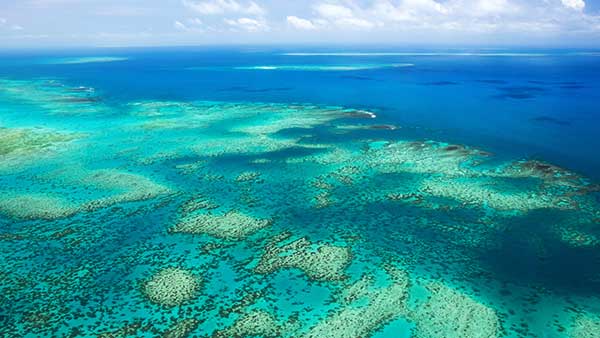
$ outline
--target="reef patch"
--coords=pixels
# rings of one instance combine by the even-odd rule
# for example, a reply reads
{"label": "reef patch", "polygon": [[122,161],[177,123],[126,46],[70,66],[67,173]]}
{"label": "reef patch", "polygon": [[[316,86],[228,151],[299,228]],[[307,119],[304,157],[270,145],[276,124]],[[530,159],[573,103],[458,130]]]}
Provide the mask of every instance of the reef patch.
{"label": "reef patch", "polygon": [[340,246],[325,244],[315,244],[304,238],[300,238],[289,243],[283,243],[291,237],[291,234],[284,233],[275,237],[268,243],[260,260],[255,269],[256,272],[263,274],[271,273],[284,268],[295,268],[304,272],[310,279],[328,281],[340,280],[345,278],[344,270],[351,261],[352,256],[349,248]]}
{"label": "reef patch", "polygon": [[171,307],[181,305],[193,299],[199,291],[201,284],[197,276],[187,270],[176,268],[167,268],[158,272],[143,284],[143,294],[152,302],[164,306]]}
{"label": "reef patch", "polygon": [[271,220],[254,218],[237,211],[230,211],[223,214],[204,213],[185,216],[177,222],[175,226],[170,229],[170,233],[204,234],[220,238],[231,240],[240,240],[253,234],[258,231],[267,227],[271,224]]}

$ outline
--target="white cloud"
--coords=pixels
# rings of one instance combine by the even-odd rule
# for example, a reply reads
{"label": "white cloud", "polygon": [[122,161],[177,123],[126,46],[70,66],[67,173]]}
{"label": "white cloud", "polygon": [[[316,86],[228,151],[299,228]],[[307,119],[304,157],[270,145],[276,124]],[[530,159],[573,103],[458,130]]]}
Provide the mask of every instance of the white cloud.
{"label": "white cloud", "polygon": [[85,2],[81,0],[30,0],[26,2],[32,7],[43,8],[47,8],[64,5],[77,5]]}
{"label": "white cloud", "polygon": [[175,29],[183,31],[187,30],[187,26],[181,22],[179,21],[175,21],[173,25],[173,26]]}
{"label": "white cloud", "polygon": [[433,0],[405,0],[398,4],[396,4],[391,1],[382,0],[380,1],[376,1],[371,7],[364,9],[364,10],[368,16],[382,21],[397,22],[406,22],[410,21],[417,22],[421,22],[425,19],[429,19],[437,16],[442,17],[446,16],[452,10],[445,5],[444,5]]}
{"label": "white cloud", "polygon": [[335,23],[339,26],[345,27],[356,28],[370,29],[376,26],[376,24],[367,20],[359,18],[350,17],[348,18],[342,18],[338,19]]}
{"label": "white cloud", "polygon": [[6,25],[8,24],[8,20],[4,18],[0,18],[0,27],[1,27],[5,26],[7,27],[5,28],[12,31],[20,31],[24,30],[24,27],[20,25],[16,24],[11,24],[10,26],[6,26]]}
{"label": "white cloud", "polygon": [[181,21],[177,20],[173,23],[173,27],[177,30],[187,32],[193,32],[200,33],[205,31],[205,28],[203,22],[198,18],[191,18],[186,20],[185,19],[185,23]]}
{"label": "white cloud", "polygon": [[269,31],[270,29],[269,25],[263,20],[260,20],[249,18],[242,17],[244,18],[239,18],[235,20],[229,19],[225,19],[224,22],[228,25],[235,29],[238,29],[250,32]]}
{"label": "white cloud", "polygon": [[17,34],[19,35],[14,35],[3,37],[5,39],[15,40],[32,39],[30,40],[37,39],[45,39],[50,38],[50,36],[46,34]]}
{"label": "white cloud", "polygon": [[201,20],[198,18],[192,18],[187,20],[189,24],[199,26],[203,24],[202,20]]}
{"label": "white cloud", "polygon": [[526,1],[516,0],[318,0],[312,5],[314,16],[302,19],[315,24],[320,28],[341,29],[353,28],[366,30],[377,29],[395,33],[415,32],[425,36],[435,37],[449,33],[455,34],[508,33],[562,34],[572,35],[582,31],[600,33],[600,16],[584,13],[585,0],[530,0]]}
{"label": "white cloud", "polygon": [[[277,42],[289,39],[301,41],[362,41],[398,43],[402,42],[435,43],[474,43],[505,44],[554,43],[594,45],[600,38],[600,12],[592,6],[592,1],[580,0],[306,0],[302,1],[260,0],[104,0],[20,0],[18,6],[10,6],[11,14],[0,12],[0,30],[3,36],[15,36],[29,34],[51,34],[56,41],[86,41],[80,37],[69,37],[69,27],[77,27],[82,19],[89,25],[81,26],[81,34],[106,30],[114,34],[134,33],[143,27],[149,31],[144,41],[156,41],[166,44],[182,41],[194,41],[194,32],[210,32],[215,34],[204,34],[208,41],[272,41]],[[231,32],[262,32],[271,30],[274,34],[257,34],[253,37]],[[36,19],[45,16],[62,18],[56,24]],[[121,39],[138,43],[134,36]],[[19,21],[13,21],[13,12],[20,17]],[[112,20],[104,16],[122,16]],[[155,25],[158,19],[165,25]]]}
{"label": "white cloud", "polygon": [[330,25],[336,26],[340,28],[346,28],[369,29],[377,26],[377,24],[363,17],[359,14],[355,13],[356,11],[361,12],[362,10],[357,6],[353,6],[354,9],[346,6],[329,3],[319,3],[314,6],[314,10],[318,15],[319,17],[317,21]]}
{"label": "white cloud", "polygon": [[[479,0],[474,3],[471,14],[476,16],[489,15],[493,15],[505,12],[509,6],[508,0]],[[458,4],[462,6],[462,3]]]}
{"label": "white cloud", "polygon": [[561,0],[563,5],[568,8],[573,9],[579,11],[583,10],[585,8],[586,4],[584,0]]}
{"label": "white cloud", "polygon": [[101,16],[108,16],[131,17],[135,17],[148,16],[154,14],[156,10],[150,7],[128,6],[120,5],[122,6],[103,6],[94,13]]}
{"label": "white cloud", "polygon": [[204,15],[220,15],[230,13],[236,13],[257,16],[262,16],[266,14],[266,10],[255,2],[253,1],[241,3],[236,0],[206,0],[202,1],[190,0],[183,0],[183,5],[188,8]]}
{"label": "white cloud", "polygon": [[354,16],[353,10],[345,6],[326,3],[322,3],[314,6],[315,11],[322,17],[330,19],[350,18]]}
{"label": "white cloud", "polygon": [[298,16],[287,16],[286,21],[287,19],[288,25],[289,24],[295,28],[303,30],[314,30],[317,28],[314,23],[309,20],[297,17]]}

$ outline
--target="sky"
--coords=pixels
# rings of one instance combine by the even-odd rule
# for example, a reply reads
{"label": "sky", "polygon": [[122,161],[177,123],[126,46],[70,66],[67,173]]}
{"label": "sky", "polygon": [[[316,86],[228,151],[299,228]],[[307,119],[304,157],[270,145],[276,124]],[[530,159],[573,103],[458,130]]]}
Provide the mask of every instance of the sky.
{"label": "sky", "polygon": [[279,0],[0,0],[0,47],[46,47],[163,46],[239,44],[371,44],[441,46],[570,46],[600,48],[600,0],[291,0],[287,1]]}

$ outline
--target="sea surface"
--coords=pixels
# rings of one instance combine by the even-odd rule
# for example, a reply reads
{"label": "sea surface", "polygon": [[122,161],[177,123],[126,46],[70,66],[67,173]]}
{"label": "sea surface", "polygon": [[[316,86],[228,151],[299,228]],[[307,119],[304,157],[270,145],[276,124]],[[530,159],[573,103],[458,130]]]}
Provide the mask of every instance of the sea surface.
{"label": "sea surface", "polygon": [[376,338],[523,337],[600,337],[600,51],[589,50],[461,49],[243,46],[228,47],[0,51],[0,337],[372,337]]}

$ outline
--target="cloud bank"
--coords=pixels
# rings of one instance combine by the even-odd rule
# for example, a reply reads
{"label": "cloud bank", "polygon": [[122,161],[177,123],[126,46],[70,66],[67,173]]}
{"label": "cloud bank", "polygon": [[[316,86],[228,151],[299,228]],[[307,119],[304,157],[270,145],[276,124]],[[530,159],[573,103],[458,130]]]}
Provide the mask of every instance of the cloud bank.
{"label": "cloud bank", "polygon": [[0,1],[0,41],[33,45],[89,44],[146,45],[247,43],[297,43],[304,42],[327,43],[339,42],[344,43],[437,44],[454,45],[469,44],[492,45],[546,45],[579,45],[596,46],[600,44],[600,4],[587,0],[317,0],[295,1],[266,0],[45,0],[25,0],[21,1]]}
{"label": "cloud bank", "polygon": [[584,0],[532,0],[528,1],[504,0],[449,0],[445,1],[427,0],[378,0],[368,1],[342,0],[316,2],[312,4],[311,16],[288,16],[288,23],[299,29],[311,26],[322,30],[367,29],[395,30],[399,32],[417,32],[448,31],[472,33],[499,32],[521,32],[525,33],[538,32],[554,33],[587,32],[600,32],[600,15],[585,13],[586,4]]}

